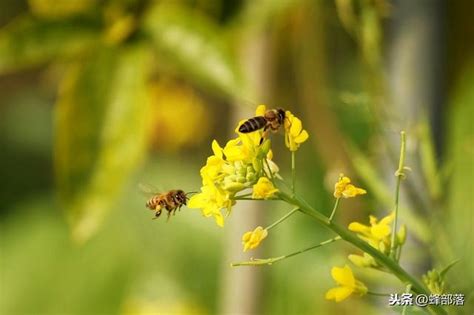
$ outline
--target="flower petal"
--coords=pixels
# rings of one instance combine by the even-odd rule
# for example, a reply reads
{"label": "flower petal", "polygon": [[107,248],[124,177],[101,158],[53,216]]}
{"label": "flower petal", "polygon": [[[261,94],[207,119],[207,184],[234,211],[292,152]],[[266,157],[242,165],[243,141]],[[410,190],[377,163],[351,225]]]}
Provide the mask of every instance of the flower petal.
{"label": "flower petal", "polygon": [[302,123],[300,119],[294,116],[291,122],[290,132],[291,136],[296,137],[301,133],[302,127]]}
{"label": "flower petal", "polygon": [[305,142],[309,137],[309,135],[307,131],[305,130],[303,130],[299,135],[294,138],[294,140],[295,142],[300,144],[301,143]]}
{"label": "flower petal", "polygon": [[335,300],[335,302],[339,302],[342,301],[351,295],[354,290],[353,288],[345,287],[338,287],[330,289],[326,292],[325,298],[329,300]]}
{"label": "flower petal", "polygon": [[353,273],[351,269],[347,264],[343,268],[335,267],[332,268],[331,273],[332,276],[335,281],[339,284],[343,286],[354,287],[355,283],[355,279]]}
{"label": "flower petal", "polygon": [[364,225],[358,222],[353,222],[349,224],[348,228],[350,231],[364,233],[370,233],[370,227]]}
{"label": "flower petal", "polygon": [[266,111],[266,105],[260,104],[262,105],[258,105],[256,109],[255,115],[258,116],[264,116],[264,115]]}
{"label": "flower petal", "polygon": [[189,208],[201,208],[205,206],[207,201],[205,196],[203,193],[199,193],[194,195],[189,199],[187,206]]}
{"label": "flower petal", "polygon": [[211,148],[212,146],[212,152],[213,150],[214,155],[220,158],[222,158],[222,149],[216,140],[213,140],[212,143]]}
{"label": "flower petal", "polygon": [[376,238],[379,240],[381,240],[385,237],[389,235],[390,235],[391,229],[388,225],[376,224],[378,225],[374,225],[371,229],[371,234]]}
{"label": "flower petal", "polygon": [[218,226],[223,227],[224,225],[224,220],[223,216],[220,211],[218,211],[213,213],[216,223]]}
{"label": "flower petal", "polygon": [[380,220],[380,223],[379,224],[383,225],[387,225],[391,224],[392,220],[393,221],[395,217],[395,213],[393,210],[389,215]]}

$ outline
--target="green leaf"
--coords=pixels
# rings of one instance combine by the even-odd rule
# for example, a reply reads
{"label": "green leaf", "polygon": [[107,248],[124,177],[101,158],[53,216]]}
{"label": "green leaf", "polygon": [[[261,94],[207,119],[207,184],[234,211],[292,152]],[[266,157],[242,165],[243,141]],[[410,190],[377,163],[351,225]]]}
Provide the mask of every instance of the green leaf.
{"label": "green leaf", "polygon": [[447,272],[455,265],[461,260],[459,259],[458,259],[454,261],[449,264],[441,270],[439,274],[440,274],[441,279],[443,279]]}
{"label": "green leaf", "polygon": [[441,193],[441,184],[440,177],[438,169],[436,157],[436,153],[434,147],[434,143],[429,124],[428,118],[424,116],[419,124],[420,153],[421,166],[427,185],[429,191],[431,196],[435,200],[439,200]]}
{"label": "green leaf", "polygon": [[0,30],[0,74],[20,70],[45,63],[60,58],[65,58],[76,55],[97,44],[100,40],[100,27],[96,21],[81,19],[74,19],[47,21],[36,19],[30,16],[21,16]]}
{"label": "green leaf", "polygon": [[474,83],[474,63],[466,63],[466,64],[455,83],[451,98],[447,123],[446,150],[446,160],[452,167],[448,184],[444,187],[447,198],[447,205],[444,219],[449,237],[451,248],[455,255],[445,258],[451,260],[457,257],[462,258],[455,272],[450,273],[451,283],[457,288],[464,289],[471,288],[474,281],[474,254],[474,246],[472,240],[474,238],[473,217],[474,196],[473,192],[474,156],[474,130],[472,120],[474,116],[474,91],[472,87]]}
{"label": "green leaf", "polygon": [[198,84],[232,95],[241,95],[245,93],[240,74],[237,67],[232,61],[231,49],[225,40],[223,31],[211,21],[184,8],[172,7],[160,4],[152,7],[144,20],[143,28],[150,37],[153,45],[162,58],[161,63],[173,65],[182,75],[193,80]]}
{"label": "green leaf", "polygon": [[80,241],[86,240],[98,229],[106,214],[113,204],[130,174],[134,171],[144,154],[147,125],[148,102],[146,84],[148,74],[149,54],[141,47],[131,47],[116,49],[103,47],[97,55],[84,62],[72,66],[60,92],[56,114],[56,146],[55,159],[60,199],[72,226],[73,237]]}

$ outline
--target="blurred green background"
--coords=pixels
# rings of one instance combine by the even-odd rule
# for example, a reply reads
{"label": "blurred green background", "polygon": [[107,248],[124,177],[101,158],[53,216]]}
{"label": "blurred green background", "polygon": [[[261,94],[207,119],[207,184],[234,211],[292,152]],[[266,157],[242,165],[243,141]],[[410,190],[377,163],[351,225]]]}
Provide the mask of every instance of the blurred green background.
{"label": "blurred green background", "polygon": [[[297,0],[227,1],[187,0],[165,1],[141,0],[25,0],[0,3],[0,104],[1,244],[0,313],[8,314],[389,314],[388,298],[353,298],[340,304],[324,301],[324,292],[333,285],[329,270],[334,265],[344,265],[353,249],[341,243],[300,255],[267,268],[231,268],[229,263],[249,258],[279,256],[324,240],[330,235],[305,217],[296,216],[275,229],[257,252],[242,255],[240,237],[246,231],[271,222],[288,211],[284,204],[238,204],[222,230],[197,210],[183,209],[167,223],[164,218],[153,221],[137,186],[141,181],[165,189],[197,190],[200,185],[199,170],[209,154],[212,138],[225,144],[239,120],[252,116],[256,104],[287,108],[300,117],[311,138],[297,152],[298,191],[312,204],[328,214],[332,206],[332,187],[341,171],[368,190],[367,196],[345,202],[337,218],[344,226],[355,219],[366,223],[369,212],[381,218],[392,208],[399,131],[407,130],[409,177],[403,182],[401,220],[408,225],[409,240],[400,262],[416,275],[461,259],[448,275],[448,292],[466,294],[466,305],[450,312],[471,315],[474,311],[473,205],[474,107],[474,31],[470,13],[474,9],[471,1],[349,0],[323,1]],[[355,270],[373,291],[398,292],[403,288],[392,277],[379,273]],[[290,160],[280,134],[273,137],[275,160],[287,178]]]}

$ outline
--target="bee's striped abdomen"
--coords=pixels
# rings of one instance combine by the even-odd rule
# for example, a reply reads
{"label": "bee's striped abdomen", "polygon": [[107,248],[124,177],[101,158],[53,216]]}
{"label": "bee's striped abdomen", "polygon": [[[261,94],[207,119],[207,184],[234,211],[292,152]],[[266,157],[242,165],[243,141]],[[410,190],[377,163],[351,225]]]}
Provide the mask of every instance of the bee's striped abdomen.
{"label": "bee's striped abdomen", "polygon": [[239,132],[244,133],[248,133],[264,128],[267,123],[266,119],[262,116],[258,116],[249,119],[242,124],[239,128]]}

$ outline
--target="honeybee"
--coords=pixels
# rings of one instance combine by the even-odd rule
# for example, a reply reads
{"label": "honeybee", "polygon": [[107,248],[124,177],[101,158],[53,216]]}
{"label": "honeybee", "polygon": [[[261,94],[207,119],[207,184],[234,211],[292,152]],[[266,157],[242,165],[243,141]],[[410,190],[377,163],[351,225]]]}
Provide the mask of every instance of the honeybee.
{"label": "honeybee", "polygon": [[155,216],[153,219],[159,218],[164,208],[167,212],[167,220],[169,220],[171,214],[175,215],[176,211],[181,209],[182,206],[187,204],[189,198],[187,193],[180,189],[173,190],[167,191],[169,192],[158,193],[153,189],[140,183],[140,189],[144,192],[148,194],[152,194],[152,196],[146,203],[146,207],[151,210],[155,211]]}
{"label": "honeybee", "polygon": [[263,128],[264,134],[260,141],[260,145],[262,143],[264,138],[268,135],[269,130],[275,134],[283,124],[286,117],[285,114],[285,110],[281,108],[276,109],[267,109],[263,116],[259,116],[253,117],[245,121],[239,128],[239,132],[244,133],[248,133],[256,131]]}

